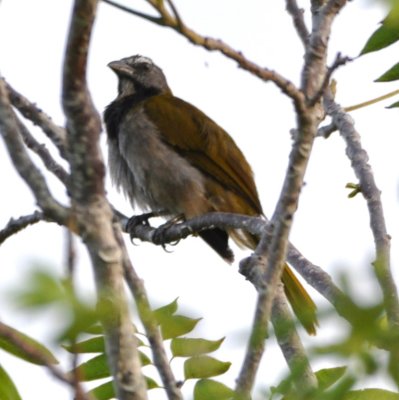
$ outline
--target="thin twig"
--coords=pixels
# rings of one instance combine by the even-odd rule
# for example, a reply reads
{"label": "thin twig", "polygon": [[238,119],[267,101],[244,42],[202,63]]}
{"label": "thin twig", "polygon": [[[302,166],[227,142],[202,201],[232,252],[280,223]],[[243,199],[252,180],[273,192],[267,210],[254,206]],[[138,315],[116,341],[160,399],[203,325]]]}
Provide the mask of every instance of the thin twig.
{"label": "thin twig", "polygon": [[354,111],[358,109],[372,105],[376,103],[387,99],[399,94],[399,90],[395,90],[391,92],[373,99],[351,106],[345,107],[342,109],[346,112],[349,112]]}
{"label": "thin twig", "polygon": [[55,124],[47,114],[46,114],[33,103],[24,96],[18,92],[7,82],[5,82],[9,94],[10,100],[14,107],[26,118],[36,125],[40,127],[43,131],[55,145],[63,158],[66,158],[66,134],[65,129]]}
{"label": "thin twig", "polygon": [[6,240],[13,235],[19,232],[27,227],[40,221],[44,220],[44,216],[42,212],[36,210],[33,214],[22,216],[16,219],[11,218],[7,224],[0,232],[0,245]]}
{"label": "thin twig", "polygon": [[192,43],[205,48],[210,51],[219,51],[228,58],[238,63],[240,67],[266,82],[271,81],[284,93],[292,99],[297,108],[302,108],[304,99],[302,94],[291,81],[287,79],[277,72],[267,68],[262,67],[246,58],[243,53],[234,49],[226,43],[221,40],[202,36],[185,25],[182,21],[180,15],[180,24],[175,15],[171,15],[165,7],[163,2],[151,0],[146,0],[150,5],[160,13],[160,18],[145,15],[141,15],[135,10],[130,9],[126,7],[121,7],[112,1],[108,0],[103,0],[109,4],[122,9],[127,12],[143,18],[159,25],[168,27],[178,32],[185,37]]}
{"label": "thin twig", "polygon": [[314,96],[308,100],[308,104],[311,106],[315,105],[322,97],[326,91],[330,83],[330,80],[333,74],[339,67],[344,65],[348,62],[353,60],[349,57],[342,57],[340,53],[338,53],[332,65],[328,68],[323,81],[320,88]]}
{"label": "thin twig", "polygon": [[55,200],[52,196],[43,175],[30,158],[22,141],[18,122],[15,114],[11,107],[6,86],[4,80],[0,79],[0,130],[2,134],[13,163],[18,172],[34,194],[39,206],[47,217],[61,224],[65,224],[68,216],[68,210]]}
{"label": "thin twig", "polygon": [[161,23],[161,18],[152,16],[130,8],[111,0],[101,0],[105,3],[121,10],[129,13],[152,22],[159,24]]}
{"label": "thin twig", "polygon": [[152,351],[154,364],[158,371],[167,394],[169,400],[183,400],[181,392],[171,369],[165,350],[158,324],[153,314],[143,282],[137,274],[128,256],[122,237],[118,228],[116,228],[115,233],[123,252],[123,264],[125,280],[136,302],[140,318],[143,324]]}
{"label": "thin twig", "polygon": [[67,187],[69,179],[69,175],[65,169],[59,164],[55,160],[47,149],[45,145],[39,143],[30,132],[26,126],[18,118],[17,122],[23,139],[28,148],[34,152],[40,157],[47,169],[51,172]]}
{"label": "thin twig", "polygon": [[184,28],[184,24],[181,17],[179,12],[178,12],[177,8],[174,3],[173,0],[166,0],[170,7],[173,13],[174,18],[175,18],[181,30],[182,29]]}

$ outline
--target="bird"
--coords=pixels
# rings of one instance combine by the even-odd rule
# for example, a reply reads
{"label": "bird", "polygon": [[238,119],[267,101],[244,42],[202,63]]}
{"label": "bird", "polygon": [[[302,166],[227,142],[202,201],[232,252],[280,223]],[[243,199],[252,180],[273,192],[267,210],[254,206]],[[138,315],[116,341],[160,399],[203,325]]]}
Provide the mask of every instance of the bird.
{"label": "bird", "polygon": [[[133,206],[171,216],[182,216],[187,219],[213,212],[225,212],[242,214],[250,216],[264,216],[251,167],[231,136],[203,112],[193,105],[173,95],[162,69],[149,58],[141,55],[135,55],[108,63],[109,68],[116,74],[118,81],[118,95],[105,109],[104,116],[108,146],[108,161],[111,179],[114,185],[123,192]],[[294,312],[308,334],[315,334],[317,324],[316,305],[289,266],[285,265],[282,275],[284,290]],[[255,249],[259,239],[243,230],[211,228],[197,234],[225,260],[231,264],[234,255],[228,243],[230,238],[242,247]]]}

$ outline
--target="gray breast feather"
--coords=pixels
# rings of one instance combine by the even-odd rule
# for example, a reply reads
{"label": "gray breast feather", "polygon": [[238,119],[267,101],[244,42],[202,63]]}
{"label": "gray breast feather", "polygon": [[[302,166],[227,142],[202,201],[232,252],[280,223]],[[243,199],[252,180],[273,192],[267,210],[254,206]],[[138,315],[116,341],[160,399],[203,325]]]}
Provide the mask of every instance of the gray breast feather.
{"label": "gray breast feather", "polygon": [[161,136],[156,126],[149,121],[142,110],[138,109],[126,115],[120,126],[118,134],[118,140],[109,140],[109,159],[111,178],[118,188],[121,188],[132,204],[137,205],[144,210],[165,211],[171,214],[180,214],[187,208],[187,200],[200,201],[206,198],[202,174],[186,160],[179,155],[170,147],[161,140]]}

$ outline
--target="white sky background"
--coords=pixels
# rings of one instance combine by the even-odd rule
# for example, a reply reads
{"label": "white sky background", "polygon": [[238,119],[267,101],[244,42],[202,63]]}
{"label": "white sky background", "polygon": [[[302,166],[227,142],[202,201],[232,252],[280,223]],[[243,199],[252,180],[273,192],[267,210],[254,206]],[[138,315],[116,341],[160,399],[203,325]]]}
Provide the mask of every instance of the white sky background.
{"label": "white sky background", "polygon": [[[295,122],[290,102],[271,83],[266,84],[253,77],[222,56],[193,46],[173,32],[153,25],[104,4],[100,4],[91,48],[88,78],[95,104],[101,112],[116,95],[116,77],[106,66],[110,61],[134,54],[148,55],[163,69],[175,94],[199,107],[228,131],[240,146],[253,167],[262,203],[267,215],[271,215],[279,195],[291,144],[289,132]],[[227,338],[217,357],[225,361],[233,361],[231,372],[221,379],[232,387],[243,357],[246,335],[252,320],[256,292],[237,272],[237,264],[229,267],[199,239],[188,239],[175,246],[171,255],[150,244],[129,245],[133,262],[146,287],[155,306],[166,304],[179,295],[181,309],[193,317],[204,317],[193,334],[210,339]],[[345,183],[357,181],[344,154],[344,144],[336,132],[329,140],[316,140],[291,238],[292,242],[313,262],[323,267],[336,279],[344,270],[350,274],[356,295],[374,304],[379,298],[379,290],[374,281],[370,263],[373,258],[373,245],[365,203],[361,196],[348,200]],[[60,100],[60,79],[65,39],[72,1],[36,0],[3,0],[0,5],[0,71],[10,84],[38,105],[58,123],[63,124]],[[275,69],[298,84],[303,48],[292,27],[291,20],[284,9],[285,1],[227,0],[175,1],[186,24],[202,34],[222,39],[261,65]],[[52,338],[58,322],[47,316],[21,314],[7,298],[7,290],[23,285],[27,272],[36,261],[62,273],[64,266],[64,235],[58,226],[41,223],[8,240],[0,249],[0,319],[41,340]],[[389,232],[392,236],[392,264],[398,279],[398,214],[397,110],[384,110],[392,101],[352,113],[382,194]],[[344,105],[351,105],[378,96],[396,88],[394,84],[379,84],[371,82],[397,62],[398,44],[382,52],[366,56],[340,69],[335,77],[338,81],[337,100]],[[382,8],[353,0],[334,23],[330,62],[339,50],[343,55],[356,56],[385,13]],[[70,393],[39,367],[33,367],[1,352],[0,360],[16,382],[24,399],[70,399]],[[0,140],[0,184],[1,190],[0,229],[9,219],[34,212],[35,206],[29,190],[16,174]],[[260,382],[271,385],[284,373],[284,362],[273,341],[268,341],[266,354],[259,377]],[[91,270],[86,254],[81,251],[77,281],[84,294],[91,295],[93,288]],[[129,203],[108,184],[109,196],[113,204],[128,215],[132,214]],[[48,177],[53,193],[60,199],[66,199],[62,188],[53,177]],[[331,326],[323,323],[316,340],[330,339],[332,333]],[[162,391],[150,391],[150,399],[164,399]],[[322,309],[328,303],[311,291]],[[316,368],[332,365],[325,361],[317,363]],[[45,141],[40,131],[36,130],[38,141]],[[124,1],[133,6],[141,1]]]}

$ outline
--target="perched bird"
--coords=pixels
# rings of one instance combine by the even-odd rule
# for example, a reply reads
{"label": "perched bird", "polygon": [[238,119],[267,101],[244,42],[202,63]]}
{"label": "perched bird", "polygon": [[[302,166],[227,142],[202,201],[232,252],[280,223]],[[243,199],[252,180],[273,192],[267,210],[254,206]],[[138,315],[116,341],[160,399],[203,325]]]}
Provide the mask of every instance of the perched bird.
{"label": "perched bird", "polygon": [[[187,219],[210,212],[228,212],[256,216],[262,215],[262,209],[255,184],[252,170],[246,159],[229,134],[197,108],[172,94],[162,70],[147,57],[137,55],[107,64],[118,76],[118,97],[106,107],[104,118],[108,139],[109,152],[108,156],[111,179],[125,194],[133,205],[172,216],[182,215]],[[308,332],[313,335],[317,324],[316,306],[292,271],[286,265],[282,278],[287,297],[296,315]],[[241,230],[226,231],[216,228],[198,233],[209,245],[227,261],[232,262],[233,254],[228,244],[229,237],[242,246],[254,249],[258,241],[253,235]]]}

